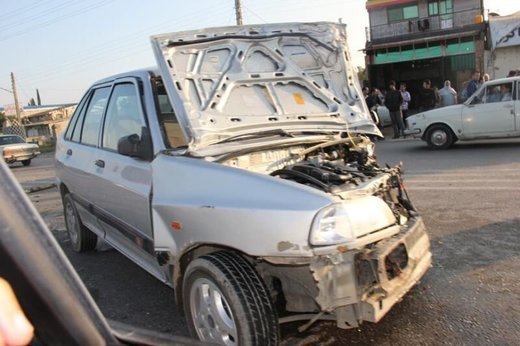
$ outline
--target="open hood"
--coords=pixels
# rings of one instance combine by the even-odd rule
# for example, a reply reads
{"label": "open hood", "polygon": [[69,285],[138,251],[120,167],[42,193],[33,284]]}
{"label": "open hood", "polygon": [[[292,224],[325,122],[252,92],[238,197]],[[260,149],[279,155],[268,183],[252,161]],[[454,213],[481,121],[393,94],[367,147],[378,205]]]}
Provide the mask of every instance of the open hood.
{"label": "open hood", "polygon": [[345,25],[329,23],[286,23],[215,28],[158,35],[151,38],[155,56],[169,96],[178,120],[191,148],[199,149],[231,137],[264,131],[279,129],[290,132],[331,131],[346,131],[380,135],[362,99],[359,83],[349,57]]}

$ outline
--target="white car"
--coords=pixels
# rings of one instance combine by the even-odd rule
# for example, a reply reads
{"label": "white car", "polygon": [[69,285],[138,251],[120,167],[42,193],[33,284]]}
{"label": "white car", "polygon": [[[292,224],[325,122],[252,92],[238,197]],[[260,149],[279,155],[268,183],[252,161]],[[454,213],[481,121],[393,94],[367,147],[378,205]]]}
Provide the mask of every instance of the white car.
{"label": "white car", "polygon": [[21,162],[25,166],[30,166],[31,160],[40,154],[40,150],[38,145],[33,143],[28,143],[21,137],[17,135],[0,135],[0,149],[2,152],[3,157],[6,163],[10,164],[16,162]]}
{"label": "white car", "polygon": [[408,129],[404,133],[426,141],[429,147],[435,149],[446,149],[459,140],[470,140],[503,138],[520,137],[520,111],[519,90],[520,77],[491,80],[485,83],[464,103],[447,107],[439,108],[417,114],[407,118]]}

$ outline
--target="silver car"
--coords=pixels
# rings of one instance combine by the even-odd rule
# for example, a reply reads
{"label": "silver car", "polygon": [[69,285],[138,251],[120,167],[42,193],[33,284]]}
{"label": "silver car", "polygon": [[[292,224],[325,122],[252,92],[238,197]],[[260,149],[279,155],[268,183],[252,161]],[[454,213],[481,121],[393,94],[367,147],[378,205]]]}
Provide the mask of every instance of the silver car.
{"label": "silver car", "polygon": [[21,136],[15,135],[7,134],[9,135],[0,135],[0,149],[5,162],[9,164],[17,162],[21,162],[25,166],[30,166],[32,159],[36,157],[40,154],[40,150],[38,145],[34,143],[27,143]]}
{"label": "silver car", "polygon": [[400,167],[380,167],[374,158],[374,145],[368,136],[380,136],[361,97],[360,88],[349,58],[344,25],[327,23],[293,23],[217,28],[153,36],[152,43],[159,69],[135,71],[103,79],[92,86],[80,102],[63,136],[58,140],[56,155],[57,176],[64,206],[66,225],[75,251],[93,250],[99,236],[167,285],[174,287],[178,305],[185,313],[191,334],[203,341],[232,345],[273,345],[279,342],[279,323],[303,321],[302,330],[318,319],[335,319],[339,328],[353,328],[363,321],[378,322],[423,276],[431,264],[429,241],[421,218],[411,203],[401,181]]}

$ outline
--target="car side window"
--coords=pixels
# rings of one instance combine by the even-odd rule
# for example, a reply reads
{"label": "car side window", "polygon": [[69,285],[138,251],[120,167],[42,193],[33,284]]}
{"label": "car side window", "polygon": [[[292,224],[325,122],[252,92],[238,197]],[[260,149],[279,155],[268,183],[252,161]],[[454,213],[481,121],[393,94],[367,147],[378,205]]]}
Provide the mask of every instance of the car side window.
{"label": "car side window", "polygon": [[145,124],[141,109],[139,97],[136,86],[131,83],[122,83],[115,86],[107,108],[107,113],[104,125],[102,147],[108,149],[117,151],[118,142],[122,137],[134,134],[141,135],[142,128]]}
{"label": "car side window", "polygon": [[187,144],[179,123],[176,116],[165,89],[164,85],[160,79],[156,79],[154,87],[155,87],[156,103],[159,113],[159,119],[166,146],[169,148],[173,148],[177,147],[186,146]]}
{"label": "car side window", "polygon": [[[78,122],[78,119],[81,118],[84,113],[84,108],[87,101],[88,97],[84,97],[76,108],[76,109],[73,114],[66,130],[64,138],[67,140],[71,140],[75,128]],[[80,132],[80,130],[77,131]]]}
{"label": "car side window", "polygon": [[[101,122],[108,98],[110,87],[104,87],[95,90],[91,98],[82,120],[83,123],[81,127],[77,127],[81,124],[79,120],[72,137],[73,142],[79,140],[82,144],[93,145],[97,145],[100,126]],[[77,130],[81,129],[81,131]]]}

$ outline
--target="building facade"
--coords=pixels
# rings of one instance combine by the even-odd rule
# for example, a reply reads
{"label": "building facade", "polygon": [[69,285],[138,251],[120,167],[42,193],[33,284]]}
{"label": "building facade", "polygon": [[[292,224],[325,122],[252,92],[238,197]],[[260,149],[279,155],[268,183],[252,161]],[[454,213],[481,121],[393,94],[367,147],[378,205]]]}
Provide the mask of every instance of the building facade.
{"label": "building facade", "polygon": [[520,68],[520,11],[507,16],[489,15],[488,25],[489,25],[488,35],[489,39],[489,49],[486,61],[486,68],[490,73],[491,78],[502,78],[507,76],[509,72]]}
{"label": "building facade", "polygon": [[386,88],[389,81],[406,82],[412,97],[411,107],[415,108],[417,99],[413,94],[422,86],[423,79],[430,79],[435,87],[442,88],[444,80],[449,79],[456,90],[461,92],[463,83],[470,78],[472,70],[485,71],[484,54],[486,43],[486,26],[484,20],[483,0],[367,0],[366,5],[369,16],[370,27],[367,31],[366,54],[366,64],[370,86]]}
{"label": "building facade", "polygon": [[16,125],[14,121],[6,120],[3,125],[3,133],[14,133],[18,134],[17,129],[10,129],[11,127],[16,128],[22,127],[22,131],[25,138],[29,142],[37,143],[41,145],[50,142],[54,142],[56,138],[66,127],[71,116],[76,108],[76,104],[66,104],[62,105],[34,106],[25,106],[22,110],[20,116],[21,124]]}

